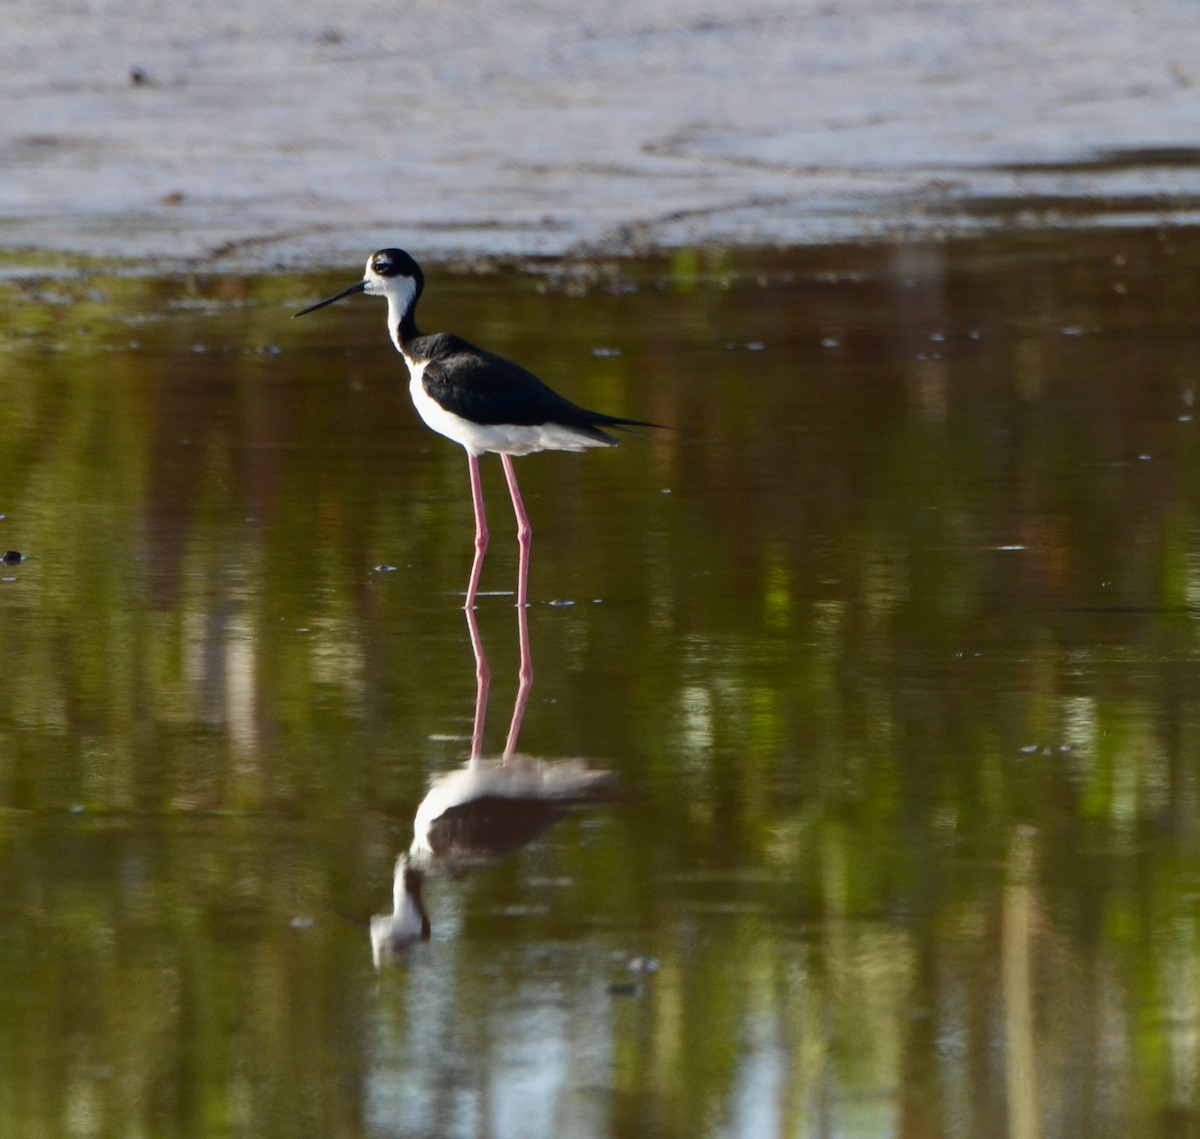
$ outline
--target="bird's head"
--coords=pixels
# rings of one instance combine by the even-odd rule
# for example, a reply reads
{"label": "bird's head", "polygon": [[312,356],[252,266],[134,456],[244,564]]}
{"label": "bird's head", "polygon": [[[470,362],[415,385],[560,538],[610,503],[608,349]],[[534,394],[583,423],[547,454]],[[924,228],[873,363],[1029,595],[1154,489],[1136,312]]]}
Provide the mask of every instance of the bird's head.
{"label": "bird's head", "polygon": [[298,312],[295,316],[304,315],[359,292],[374,296],[384,296],[401,314],[411,310],[422,292],[424,281],[422,272],[416,261],[405,250],[388,248],[375,252],[368,258],[363,279],[333,295]]}

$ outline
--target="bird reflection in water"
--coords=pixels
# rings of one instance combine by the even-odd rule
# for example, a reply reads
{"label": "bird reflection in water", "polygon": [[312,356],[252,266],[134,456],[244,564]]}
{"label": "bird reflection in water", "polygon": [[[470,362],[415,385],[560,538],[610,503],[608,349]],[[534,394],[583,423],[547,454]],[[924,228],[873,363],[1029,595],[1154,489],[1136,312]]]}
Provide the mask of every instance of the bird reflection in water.
{"label": "bird reflection in water", "polygon": [[498,759],[484,759],[483,749],[490,671],[474,611],[465,610],[476,667],[477,687],[470,756],[463,766],[434,779],[416,812],[412,845],[396,861],[393,891],[393,912],[371,918],[370,930],[374,962],[379,968],[413,943],[430,939],[430,923],[421,897],[425,875],[438,868],[455,869],[486,863],[512,854],[535,840],[574,809],[615,799],[619,784],[614,772],[593,768],[581,759],[545,760],[517,754],[516,747],[533,680],[526,606],[517,607],[520,654],[520,681],[503,753]]}

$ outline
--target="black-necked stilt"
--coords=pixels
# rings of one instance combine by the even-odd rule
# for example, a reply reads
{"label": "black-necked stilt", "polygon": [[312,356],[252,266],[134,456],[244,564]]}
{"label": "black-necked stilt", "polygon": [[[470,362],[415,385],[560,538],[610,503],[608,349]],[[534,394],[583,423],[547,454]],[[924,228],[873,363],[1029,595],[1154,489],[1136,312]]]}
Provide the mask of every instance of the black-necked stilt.
{"label": "black-necked stilt", "polygon": [[527,603],[528,569],[531,529],[518,487],[512,457],[543,450],[580,451],[591,447],[616,445],[618,440],[601,428],[659,425],[584,409],[565,399],[516,363],[479,348],[452,334],[423,335],[416,326],[415,311],[424,287],[424,274],[415,260],[404,250],[392,248],[378,251],[368,259],[363,280],[295,314],[303,315],[359,292],[387,298],[389,332],[410,373],[410,394],[420,416],[429,427],[463,446],[467,450],[476,526],[475,553],[464,606],[470,610],[474,605],[488,539],[478,457],[487,452],[499,452],[517,521],[520,552],[517,603],[522,609]]}

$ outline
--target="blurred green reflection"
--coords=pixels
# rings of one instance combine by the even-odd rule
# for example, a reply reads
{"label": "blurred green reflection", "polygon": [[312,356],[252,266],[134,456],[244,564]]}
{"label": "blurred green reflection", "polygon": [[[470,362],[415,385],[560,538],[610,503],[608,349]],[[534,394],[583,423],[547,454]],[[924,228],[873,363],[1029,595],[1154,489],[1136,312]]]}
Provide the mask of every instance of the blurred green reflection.
{"label": "blurred green reflection", "polygon": [[[162,280],[79,273],[5,285],[0,293],[0,546],[27,556],[0,569],[0,1118],[19,1135],[441,1136],[1172,1136],[1200,1131],[1200,643],[1199,245],[1190,231],[1003,236],[960,244],[770,251],[694,251],[657,261],[463,275],[433,269],[424,318],[517,358],[577,401],[673,426],[608,454],[532,456],[518,468],[535,528],[530,623],[536,674],[520,750],[618,771],[631,796],[565,822],[508,859],[428,881],[432,937],[377,974],[366,924],[385,904],[425,786],[468,756],[475,668],[460,608],[472,544],[463,453],[420,426],[375,305],[344,305],[329,321],[292,325],[290,312],[344,277]],[[491,596],[478,614],[494,675],[487,752],[498,753],[518,680],[512,598]],[[485,464],[494,529],[483,589],[511,589],[516,556],[498,464]]]}

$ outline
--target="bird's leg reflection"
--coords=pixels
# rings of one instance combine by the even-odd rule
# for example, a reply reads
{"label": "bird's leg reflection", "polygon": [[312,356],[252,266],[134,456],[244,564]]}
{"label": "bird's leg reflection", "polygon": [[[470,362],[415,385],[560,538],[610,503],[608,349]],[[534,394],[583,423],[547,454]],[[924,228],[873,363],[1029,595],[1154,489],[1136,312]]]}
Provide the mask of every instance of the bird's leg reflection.
{"label": "bird's leg reflection", "polygon": [[478,759],[483,755],[483,744],[490,679],[490,670],[473,607],[467,607],[465,611],[469,633],[476,664],[476,673],[477,687],[470,756],[471,761]]}
{"label": "bird's leg reflection", "polygon": [[520,731],[533,682],[533,670],[528,625],[528,611],[526,606],[519,602],[517,611],[518,615],[518,631],[520,651],[519,686],[502,758],[509,759],[514,755]]}
{"label": "bird's leg reflection", "polygon": [[[515,753],[533,682],[533,671],[527,607],[519,606],[517,610],[519,647],[520,651],[519,684],[502,758],[511,758]],[[482,758],[488,697],[490,685],[490,669],[474,609],[468,608],[465,612],[469,634],[476,665],[477,691],[470,754],[470,761]]]}

